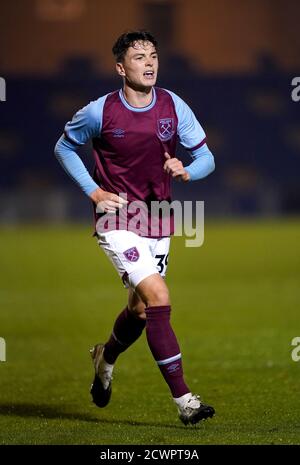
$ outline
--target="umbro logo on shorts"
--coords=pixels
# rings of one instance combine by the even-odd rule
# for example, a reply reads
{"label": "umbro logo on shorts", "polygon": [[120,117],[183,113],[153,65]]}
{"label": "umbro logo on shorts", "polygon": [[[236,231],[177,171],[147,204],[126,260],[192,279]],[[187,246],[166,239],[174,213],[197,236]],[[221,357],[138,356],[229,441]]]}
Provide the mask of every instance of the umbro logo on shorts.
{"label": "umbro logo on shorts", "polygon": [[133,247],[123,252],[124,256],[131,262],[136,262],[139,258],[140,256],[138,251],[136,247]]}

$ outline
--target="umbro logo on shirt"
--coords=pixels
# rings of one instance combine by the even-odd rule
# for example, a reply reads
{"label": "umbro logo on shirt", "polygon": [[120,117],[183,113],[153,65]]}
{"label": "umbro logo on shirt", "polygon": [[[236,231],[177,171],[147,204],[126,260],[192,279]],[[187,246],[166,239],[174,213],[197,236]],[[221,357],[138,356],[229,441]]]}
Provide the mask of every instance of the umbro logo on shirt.
{"label": "umbro logo on shirt", "polygon": [[125,133],[125,130],[124,130],[120,128],[115,128],[117,129],[113,129],[113,137],[117,137],[120,138],[124,137]]}

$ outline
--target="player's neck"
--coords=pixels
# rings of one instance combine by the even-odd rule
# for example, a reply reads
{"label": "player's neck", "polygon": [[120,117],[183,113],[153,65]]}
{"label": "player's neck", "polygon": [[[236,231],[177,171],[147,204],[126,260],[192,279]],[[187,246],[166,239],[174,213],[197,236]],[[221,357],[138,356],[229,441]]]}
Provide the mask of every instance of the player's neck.
{"label": "player's neck", "polygon": [[131,106],[140,108],[143,107],[150,105],[152,101],[153,95],[152,87],[147,88],[143,89],[135,89],[131,87],[130,87],[125,84],[123,90],[123,94],[126,100]]}

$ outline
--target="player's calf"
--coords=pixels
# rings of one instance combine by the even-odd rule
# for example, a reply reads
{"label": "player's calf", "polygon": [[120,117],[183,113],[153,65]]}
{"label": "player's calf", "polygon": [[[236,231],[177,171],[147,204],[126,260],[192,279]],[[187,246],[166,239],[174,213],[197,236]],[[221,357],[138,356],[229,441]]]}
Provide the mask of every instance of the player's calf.
{"label": "player's calf", "polygon": [[131,288],[129,288],[128,297],[128,310],[137,318],[141,319],[145,321],[146,317],[145,309],[145,305],[136,292]]}

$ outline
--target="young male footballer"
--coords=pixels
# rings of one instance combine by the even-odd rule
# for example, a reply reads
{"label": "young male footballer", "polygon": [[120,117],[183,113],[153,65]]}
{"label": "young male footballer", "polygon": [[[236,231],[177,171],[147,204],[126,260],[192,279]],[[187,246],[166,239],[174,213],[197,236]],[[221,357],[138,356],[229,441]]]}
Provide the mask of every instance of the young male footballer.
{"label": "young male footballer", "polygon": [[[116,69],[123,81],[123,87],[99,98],[78,111],[65,127],[64,133],[56,144],[55,155],[67,173],[93,201],[95,216],[95,232],[99,245],[109,257],[128,290],[128,304],[116,319],[110,336],[106,343],[95,345],[91,351],[95,372],[91,393],[93,401],[98,407],[104,407],[110,402],[112,374],[118,356],[139,338],[145,327],[147,343],[176,404],[180,418],[184,424],[195,423],[214,415],[214,408],[203,403],[198,395],[194,395],[184,380],[180,348],[170,322],[171,306],[168,288],[164,279],[166,272],[170,240],[173,230],[173,214],[156,216],[149,211],[153,202],[171,202],[170,189],[172,178],[178,181],[191,182],[204,178],[214,170],[214,158],[207,145],[204,131],[189,106],[173,92],[155,86],[158,72],[157,40],[147,31],[136,31],[122,34],[117,40],[112,50],[116,60]],[[91,139],[96,164],[92,178],[75,151]],[[190,152],[192,160],[186,168],[175,156],[177,136],[182,145]],[[137,213],[136,205],[145,206],[137,221],[135,217]]]}

